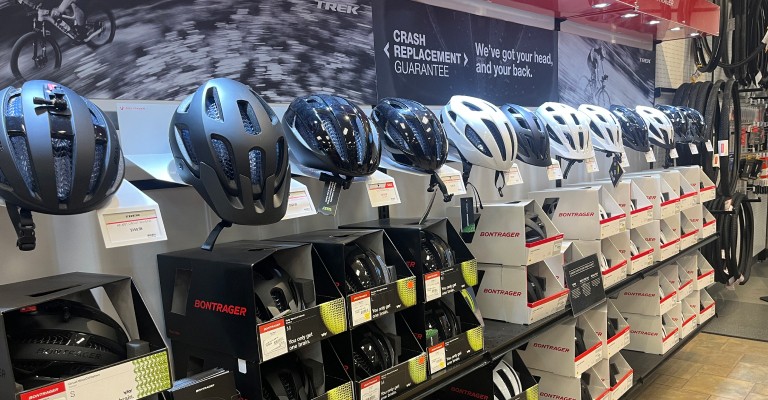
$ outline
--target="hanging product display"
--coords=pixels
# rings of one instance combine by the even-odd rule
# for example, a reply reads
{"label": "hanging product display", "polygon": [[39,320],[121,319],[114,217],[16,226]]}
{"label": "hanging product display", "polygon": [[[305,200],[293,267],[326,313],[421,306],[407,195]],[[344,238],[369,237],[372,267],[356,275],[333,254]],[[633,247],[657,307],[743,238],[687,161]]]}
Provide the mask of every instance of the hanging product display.
{"label": "hanging product display", "polygon": [[632,108],[616,105],[612,105],[610,108],[611,111],[617,118],[621,127],[623,143],[626,147],[645,154],[651,150],[648,132],[648,128],[645,122]]}
{"label": "hanging product display", "polygon": [[544,125],[536,114],[521,106],[513,104],[504,104],[500,108],[511,124],[516,135],[518,143],[518,148],[517,159],[529,165],[541,167],[547,167],[551,165],[550,150],[550,142],[548,134],[546,133]]}

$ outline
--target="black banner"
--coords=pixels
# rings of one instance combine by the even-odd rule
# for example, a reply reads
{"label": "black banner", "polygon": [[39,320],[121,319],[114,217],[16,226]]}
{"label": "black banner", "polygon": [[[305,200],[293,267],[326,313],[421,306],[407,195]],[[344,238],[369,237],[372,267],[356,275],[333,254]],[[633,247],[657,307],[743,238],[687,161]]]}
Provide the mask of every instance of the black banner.
{"label": "black banner", "polygon": [[407,0],[377,0],[374,4],[374,38],[376,56],[377,88],[379,98],[394,96],[410,98],[429,105],[444,105],[452,95],[468,95],[482,98],[496,104],[511,102],[530,106],[557,99],[556,73],[557,59],[556,32],[427,5]]}

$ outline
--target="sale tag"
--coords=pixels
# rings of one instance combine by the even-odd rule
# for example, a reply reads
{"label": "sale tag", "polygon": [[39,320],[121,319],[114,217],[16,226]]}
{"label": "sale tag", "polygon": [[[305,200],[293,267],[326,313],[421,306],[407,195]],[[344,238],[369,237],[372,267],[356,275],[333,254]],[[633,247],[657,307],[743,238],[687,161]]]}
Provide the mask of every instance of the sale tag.
{"label": "sale tag", "polygon": [[380,376],[376,376],[361,383],[360,398],[362,400],[380,400],[381,392],[381,380]]}
{"label": "sale tag", "polygon": [[448,191],[448,194],[455,195],[462,195],[466,194],[466,188],[462,177],[461,172],[446,165],[443,165],[437,172],[439,176],[445,185]]}
{"label": "sale tag", "polygon": [[621,154],[621,161],[620,166],[625,169],[630,167],[630,162],[629,162],[627,154],[625,152]]}
{"label": "sale tag", "polygon": [[505,182],[506,185],[515,185],[524,183],[521,175],[517,163],[513,163],[512,167],[507,171],[504,172]]}
{"label": "sale tag", "polygon": [[563,179],[563,173],[559,163],[554,159],[551,160],[551,165],[547,167],[547,176],[550,181],[559,180]]}
{"label": "sale tag", "polygon": [[718,154],[714,153],[713,154],[713,159],[712,166],[716,168],[719,168],[720,164],[720,157]]}
{"label": "sale tag", "polygon": [[719,140],[718,143],[718,154],[721,156],[725,156],[729,155],[729,140]]}
{"label": "sale tag", "polygon": [[394,179],[392,177],[378,171],[366,178],[366,187],[371,205],[373,207],[378,207],[398,204],[401,202]]}
{"label": "sale tag", "polygon": [[440,371],[446,367],[446,361],[445,342],[440,343],[440,344],[433,346],[428,349],[429,356],[429,360],[430,372],[433,373]]}
{"label": "sale tag", "polygon": [[678,153],[676,148],[674,148],[669,151],[670,158],[675,159],[679,157]]}
{"label": "sale tag", "polygon": [[288,352],[288,346],[284,319],[280,319],[259,326],[259,339],[262,356],[262,360],[265,361],[279,356]]}
{"label": "sale tag", "polygon": [[435,272],[429,273],[424,275],[425,291],[425,297],[427,302],[441,297],[441,274],[439,270]]}
{"label": "sale tag", "polygon": [[286,214],[283,220],[291,219],[305,216],[314,215],[317,213],[307,187],[301,183],[291,178],[291,183]]}
{"label": "sale tag", "polygon": [[112,248],[168,240],[165,231],[159,207],[153,200],[127,181],[123,181],[117,193],[112,196],[108,205],[97,211],[97,216],[106,248]]}
{"label": "sale tag", "polygon": [[705,144],[706,150],[711,153],[714,152],[713,146],[711,142],[710,141],[706,141]]}
{"label": "sale tag", "polygon": [[696,155],[699,154],[698,146],[697,145],[693,143],[689,143],[689,148],[692,155]]}
{"label": "sale tag", "polygon": [[591,157],[586,160],[586,167],[587,173],[590,173],[599,172],[599,168],[595,157]]}
{"label": "sale tag", "polygon": [[371,321],[372,317],[370,291],[367,291],[355,294],[350,296],[350,300],[352,319],[352,325],[355,326]]}
{"label": "sale tag", "polygon": [[656,160],[654,152],[651,150],[649,150],[649,151],[645,153],[645,158],[648,163],[656,162]]}

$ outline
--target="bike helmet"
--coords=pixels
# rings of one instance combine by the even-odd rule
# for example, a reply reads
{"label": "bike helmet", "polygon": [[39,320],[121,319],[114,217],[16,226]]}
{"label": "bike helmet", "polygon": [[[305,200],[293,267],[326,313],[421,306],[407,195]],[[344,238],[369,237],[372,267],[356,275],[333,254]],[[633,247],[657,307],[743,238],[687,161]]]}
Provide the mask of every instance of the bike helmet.
{"label": "bike helmet", "polygon": [[589,390],[590,380],[591,382],[591,377],[587,372],[582,373],[580,381],[581,400],[594,400]]}
{"label": "bike helmet", "polygon": [[353,352],[353,359],[355,374],[358,380],[367,378],[380,373],[394,366],[397,361],[395,350],[390,340],[378,327],[375,323],[368,323],[357,328],[352,332]]}
{"label": "bike helmet", "polygon": [[675,128],[675,141],[681,143],[701,143],[707,140],[705,136],[705,123],[704,118],[698,110],[687,107],[675,107],[678,109],[681,116],[680,121],[681,128],[685,127],[679,134],[674,120],[672,121]]}
{"label": "bike helmet", "polygon": [[345,189],[353,178],[372,175],[379,167],[381,146],[379,133],[360,107],[343,97],[324,94],[297,97],[290,105],[283,118],[283,122],[288,140],[292,162],[327,173],[344,182]]}
{"label": "bike helmet", "polygon": [[616,386],[617,385],[620,372],[619,368],[616,363],[610,363],[609,365],[609,369],[610,375],[609,382],[612,388]]}
{"label": "bike helmet", "polygon": [[18,236],[17,245],[22,251],[35,249],[35,235],[31,212],[58,215],[80,214],[101,208],[118,189],[124,176],[124,160],[117,133],[111,122],[97,106],[65,86],[49,81],[36,80],[25,82],[21,88],[8,87],[0,91],[0,109],[3,119],[0,125],[0,195],[6,202],[7,210]]}
{"label": "bike helmet", "polygon": [[595,156],[589,132],[589,118],[583,113],[567,105],[553,102],[546,102],[537,109],[536,113],[544,124],[550,139],[551,148],[555,155],[567,160],[578,161],[586,160]]}
{"label": "bike helmet", "polygon": [[537,214],[532,212],[525,212],[525,235],[526,243],[531,243],[545,239],[547,237],[546,230],[545,226]]}
{"label": "bike helmet", "polygon": [[608,110],[602,107],[587,104],[583,104],[577,109],[588,116],[590,120],[590,132],[593,145],[596,150],[600,150],[610,155],[623,153],[624,151],[620,125],[615,116]]}
{"label": "bike helmet", "polygon": [[317,396],[312,380],[300,358],[294,354],[279,358],[276,363],[270,364],[269,368],[265,368],[266,372],[262,381],[262,392],[264,400],[308,400]]}
{"label": "bike helmet", "polygon": [[649,139],[651,143],[664,149],[669,150],[675,148],[674,133],[674,128],[671,122],[665,113],[652,107],[644,106],[637,106],[636,111],[646,123],[648,129]]}
{"label": "bike helmet", "polygon": [[544,167],[551,165],[549,138],[545,131],[544,125],[534,113],[521,106],[513,104],[506,104],[500,107],[502,111],[510,122],[517,137],[518,145],[517,159],[527,164],[535,166]]}
{"label": "bike helmet", "polygon": [[502,359],[493,369],[493,380],[494,390],[493,392],[494,400],[510,400],[521,393],[523,390],[523,386],[519,377],[519,376],[509,363]]}
{"label": "bike helmet", "polygon": [[457,317],[451,308],[445,303],[441,299],[425,304],[425,327],[427,331],[432,330],[436,330],[440,343],[460,334],[460,329]]}
{"label": "bike helmet", "polygon": [[607,332],[606,336],[608,340],[614,337],[618,333],[619,329],[619,320],[616,318],[608,318],[607,321]]}
{"label": "bike helmet", "polygon": [[643,118],[636,112],[632,109],[624,106],[612,105],[610,108],[611,112],[615,115],[620,125],[622,133],[623,145],[633,150],[644,153],[651,151],[650,146],[647,126]]}
{"label": "bike helmet", "polygon": [[349,293],[352,293],[371,289],[378,286],[391,283],[393,280],[388,271],[387,265],[381,257],[373,251],[356,243],[351,248],[346,257],[346,284]]}
{"label": "bike helmet", "polygon": [[429,231],[420,231],[422,250],[422,263],[424,271],[433,272],[453,267],[456,263],[456,257],[452,248],[438,235]]}
{"label": "bike helmet", "polygon": [[218,78],[208,81],[180,104],[173,116],[170,127],[170,144],[180,176],[184,182],[194,187],[204,200],[222,220],[242,225],[258,225],[275,223],[283,218],[287,209],[290,184],[290,168],[288,164],[287,146],[279,119],[265,101],[248,86],[230,79]]}
{"label": "bike helmet", "polygon": [[288,273],[278,265],[274,258],[270,257],[261,262],[259,266],[254,270],[254,288],[256,311],[256,315],[260,322],[265,322],[286,314],[302,311],[305,307],[304,301],[299,294],[294,282]]}
{"label": "bike helmet", "polygon": [[528,303],[534,303],[545,298],[546,296],[545,292],[546,280],[545,278],[536,276],[531,273],[532,272],[527,272],[527,297]]}
{"label": "bike helmet", "polygon": [[75,301],[60,299],[6,313],[4,317],[10,356],[16,380],[27,389],[51,383],[123,361],[127,358],[127,335],[119,323],[100,310]]}

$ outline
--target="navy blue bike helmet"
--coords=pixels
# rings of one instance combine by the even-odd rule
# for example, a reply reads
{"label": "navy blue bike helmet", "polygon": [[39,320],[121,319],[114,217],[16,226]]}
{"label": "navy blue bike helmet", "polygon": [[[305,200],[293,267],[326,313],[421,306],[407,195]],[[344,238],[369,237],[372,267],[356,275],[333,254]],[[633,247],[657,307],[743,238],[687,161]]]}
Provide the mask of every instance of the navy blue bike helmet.
{"label": "navy blue bike helmet", "polygon": [[636,151],[644,153],[650,151],[650,144],[647,125],[640,115],[634,110],[624,106],[612,105],[609,110],[618,118],[622,131],[622,137],[624,146]]}
{"label": "navy blue bike helmet", "polygon": [[544,167],[551,165],[549,136],[546,132],[544,125],[534,113],[521,106],[513,104],[504,104],[500,108],[511,124],[517,137],[518,150],[517,155],[517,159],[527,164],[535,166]]}

